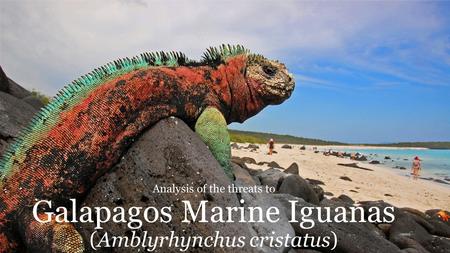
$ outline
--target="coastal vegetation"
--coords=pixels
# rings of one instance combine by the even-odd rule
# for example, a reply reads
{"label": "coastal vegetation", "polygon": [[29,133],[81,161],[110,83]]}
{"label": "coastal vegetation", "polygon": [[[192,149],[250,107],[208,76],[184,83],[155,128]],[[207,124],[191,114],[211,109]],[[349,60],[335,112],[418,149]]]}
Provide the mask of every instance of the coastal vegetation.
{"label": "coastal vegetation", "polygon": [[450,142],[404,142],[395,143],[375,144],[370,144],[368,143],[364,144],[346,143],[334,141],[328,141],[319,139],[307,138],[289,135],[284,135],[269,133],[257,132],[234,130],[230,130],[230,136],[232,142],[249,143],[267,143],[270,138],[274,138],[277,143],[299,144],[308,145],[354,145],[369,146],[392,147],[413,147],[435,149],[450,149]]}
{"label": "coastal vegetation", "polygon": [[229,130],[232,143],[233,142],[239,142],[244,143],[242,142],[255,143],[267,143],[270,138],[274,138],[277,143],[301,144],[308,145],[347,145],[349,144],[338,142],[332,141],[328,141],[317,139],[306,138],[289,135],[284,135],[269,133],[256,132],[235,130]]}
{"label": "coastal vegetation", "polygon": [[33,89],[31,92],[31,95],[41,101],[43,105],[47,105],[50,101],[51,98],[48,96],[44,94],[39,91]]}
{"label": "coastal vegetation", "polygon": [[417,147],[421,148],[438,149],[450,149],[450,142],[402,142],[398,143],[378,144],[365,144],[363,145],[390,147]]}

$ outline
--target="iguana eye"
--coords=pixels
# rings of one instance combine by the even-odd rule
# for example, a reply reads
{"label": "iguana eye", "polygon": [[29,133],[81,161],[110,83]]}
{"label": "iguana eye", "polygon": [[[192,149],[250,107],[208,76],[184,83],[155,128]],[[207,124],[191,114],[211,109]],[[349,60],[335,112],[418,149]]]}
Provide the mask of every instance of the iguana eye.
{"label": "iguana eye", "polygon": [[277,70],[276,68],[272,66],[264,65],[262,68],[265,74],[269,75],[270,76],[276,75],[275,74]]}

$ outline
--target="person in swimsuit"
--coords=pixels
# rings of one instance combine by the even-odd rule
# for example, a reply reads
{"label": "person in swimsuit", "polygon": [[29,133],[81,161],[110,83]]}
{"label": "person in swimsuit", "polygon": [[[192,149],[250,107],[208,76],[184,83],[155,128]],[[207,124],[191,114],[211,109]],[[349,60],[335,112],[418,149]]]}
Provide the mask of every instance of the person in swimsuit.
{"label": "person in swimsuit", "polygon": [[412,165],[412,169],[413,179],[416,180],[418,179],[420,173],[421,167],[420,158],[417,156],[416,156],[413,161]]}
{"label": "person in swimsuit", "polygon": [[274,140],[271,138],[268,143],[269,151],[268,155],[272,155],[274,148]]}

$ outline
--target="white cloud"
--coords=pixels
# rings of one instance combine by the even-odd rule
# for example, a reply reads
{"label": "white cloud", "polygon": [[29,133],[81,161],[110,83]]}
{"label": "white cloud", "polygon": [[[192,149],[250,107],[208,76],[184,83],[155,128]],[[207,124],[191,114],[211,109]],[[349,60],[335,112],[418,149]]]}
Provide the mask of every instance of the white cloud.
{"label": "white cloud", "polygon": [[[387,71],[402,78],[412,78],[416,81],[439,82],[439,72],[423,78],[409,77],[403,68],[398,69],[389,62],[380,60],[376,62],[368,49],[379,44],[398,45],[400,38],[407,41],[420,39],[425,40],[446,25],[440,18],[434,6],[430,3],[344,2],[258,1],[151,1],[137,0],[133,1],[3,1],[0,10],[1,19],[0,62],[8,75],[28,88],[36,88],[52,95],[65,84],[96,67],[116,58],[130,56],[151,50],[173,50],[182,51],[194,58],[199,58],[205,47],[225,43],[240,43],[255,51],[287,61],[294,62],[300,59],[313,64],[317,57],[333,57],[364,68],[374,68],[378,71]],[[448,60],[448,42],[438,38],[435,43],[434,57]],[[423,69],[419,64],[414,63],[413,56],[404,57],[410,65]],[[416,49],[405,51],[408,56]]]}
{"label": "white cloud", "polygon": [[296,82],[301,86],[305,86],[317,88],[323,88],[337,90],[342,90],[344,87],[338,83],[325,80],[308,76],[304,75],[297,74],[295,77]]}

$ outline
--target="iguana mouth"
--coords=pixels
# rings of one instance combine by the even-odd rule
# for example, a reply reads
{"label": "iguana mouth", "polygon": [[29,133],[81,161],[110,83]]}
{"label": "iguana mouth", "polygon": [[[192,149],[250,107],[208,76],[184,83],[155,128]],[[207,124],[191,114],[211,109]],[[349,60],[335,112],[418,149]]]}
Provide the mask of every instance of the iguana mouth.
{"label": "iguana mouth", "polygon": [[266,87],[266,91],[267,90],[269,94],[266,97],[268,98],[265,100],[269,101],[270,104],[275,105],[282,103],[285,100],[290,97],[294,89],[294,83],[292,82],[287,85],[282,84],[278,85],[271,85]]}
{"label": "iguana mouth", "polygon": [[288,82],[282,81],[267,85],[266,88],[270,95],[269,96],[273,99],[276,104],[280,103],[286,99],[289,98],[293,91],[295,87],[295,82],[291,73],[286,73],[287,79],[288,77]]}

